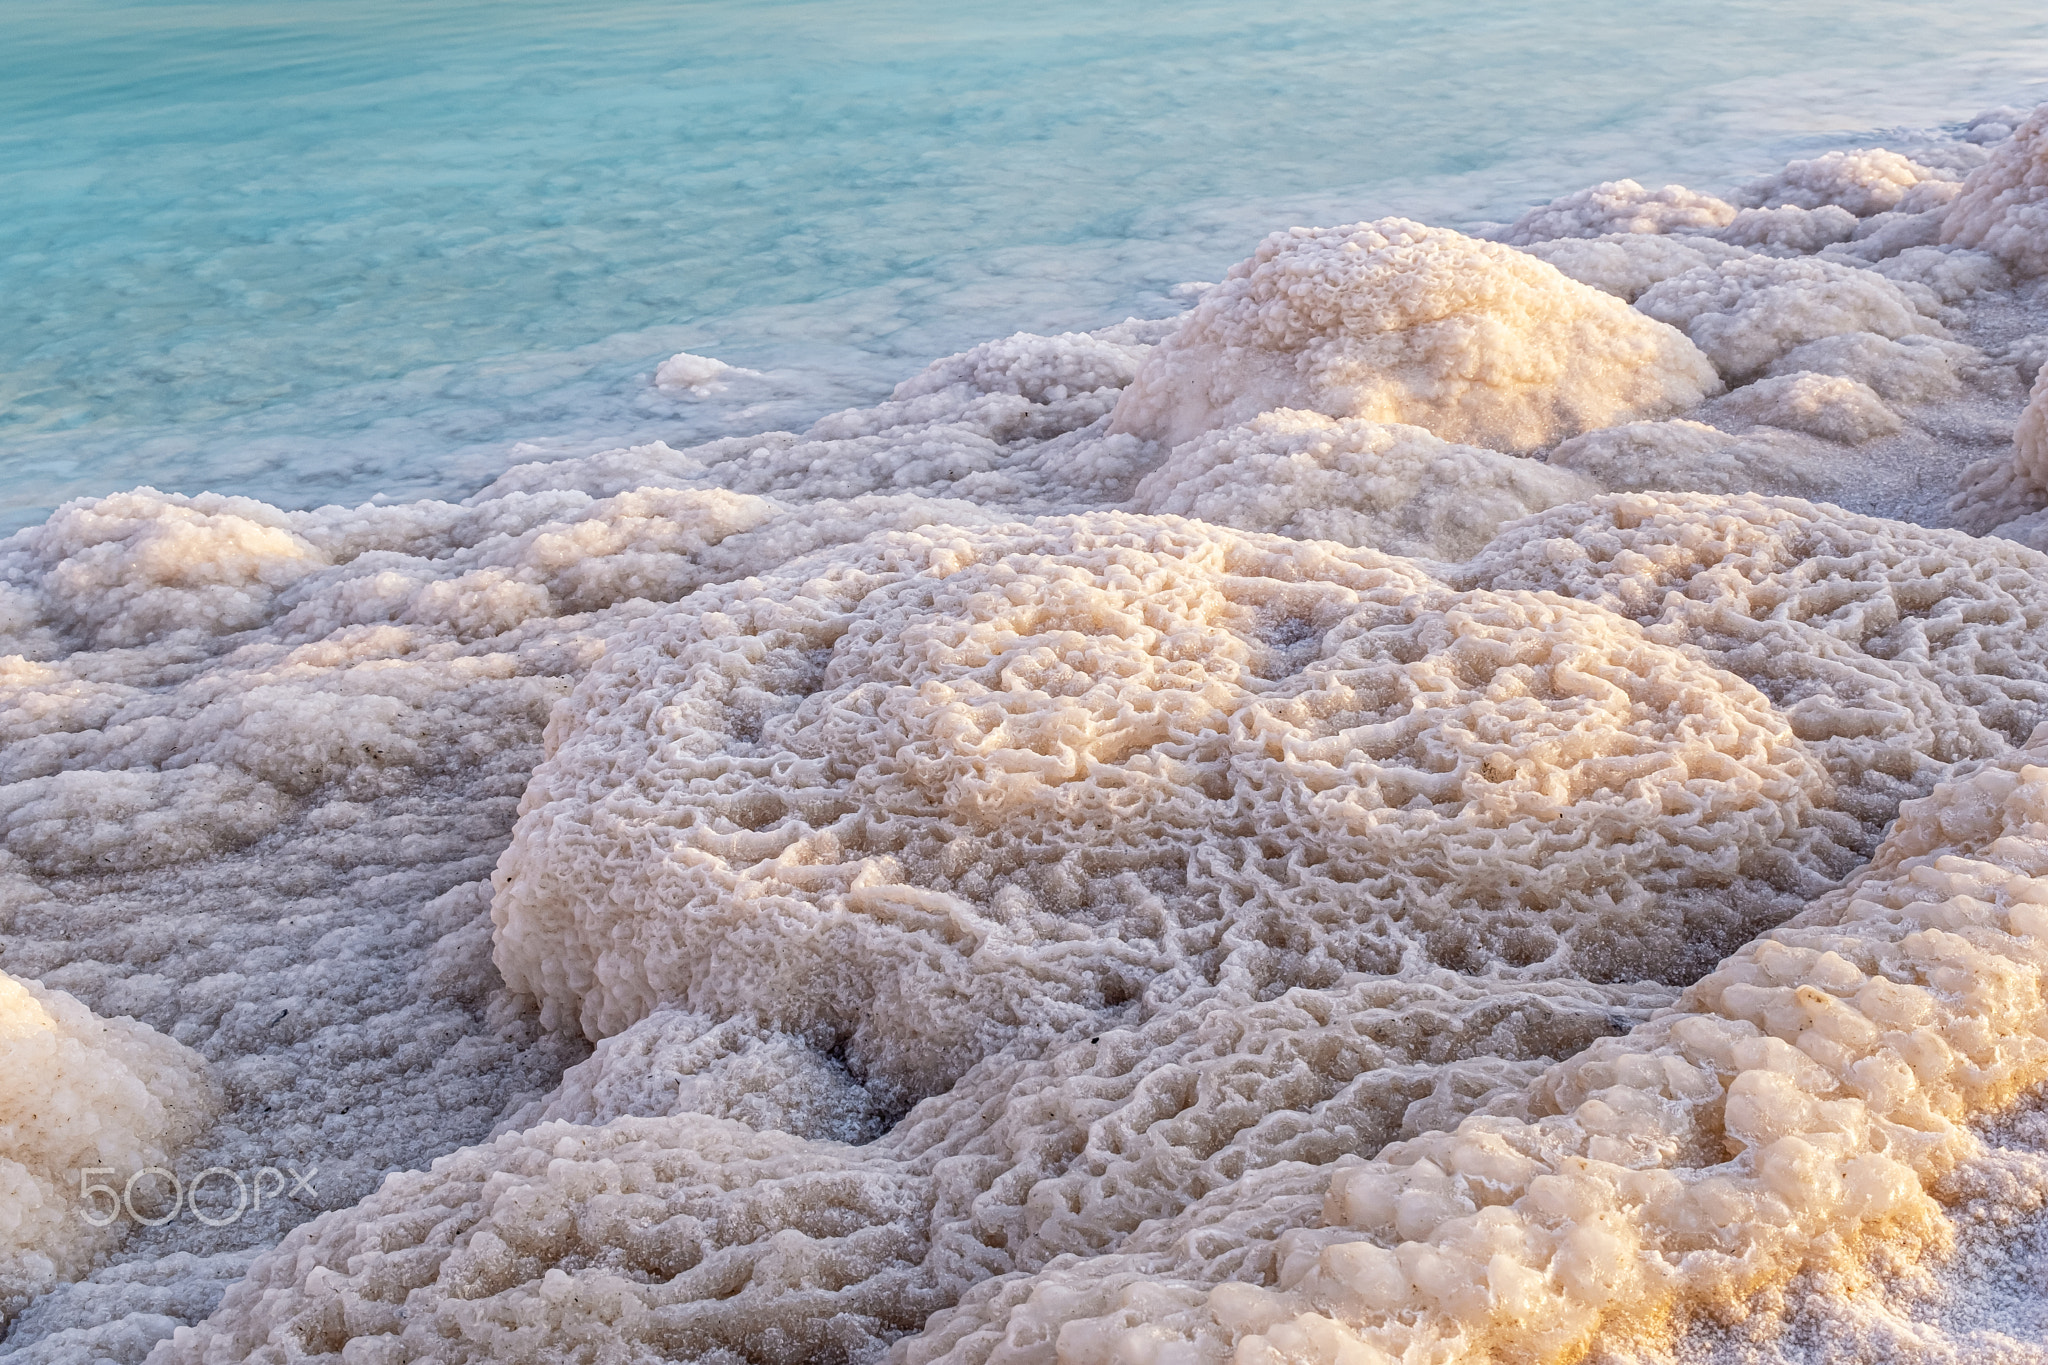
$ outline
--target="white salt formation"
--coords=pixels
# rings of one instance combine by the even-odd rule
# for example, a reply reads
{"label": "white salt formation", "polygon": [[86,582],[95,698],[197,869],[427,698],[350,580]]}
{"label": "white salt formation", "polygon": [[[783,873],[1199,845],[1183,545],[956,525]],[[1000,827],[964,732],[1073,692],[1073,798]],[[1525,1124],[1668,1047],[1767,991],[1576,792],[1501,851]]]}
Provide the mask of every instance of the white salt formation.
{"label": "white salt formation", "polygon": [[1614,234],[1709,234],[1730,224],[1738,210],[1726,201],[1670,184],[1652,192],[1633,180],[1625,179],[1592,186],[1528,211],[1500,236],[1509,245],[1522,246],[1561,239],[1609,237]]}
{"label": "white salt formation", "polygon": [[1764,426],[1738,436],[1698,421],[1679,419],[1660,422],[1631,423],[1584,434],[1558,445],[1547,458],[1550,468],[1574,471],[1616,491],[1688,489],[1711,493],[1756,492],[1801,495],[1816,494],[1829,483],[1827,464],[1791,433]]}
{"label": "white salt formation", "polygon": [[1111,429],[1174,445],[1280,406],[1420,426],[1447,440],[1523,452],[1592,427],[1683,410],[1718,387],[1713,371],[1684,338],[1520,251],[1399,218],[1335,229],[1298,229],[1273,235],[1211,291],[1150,357],[1118,402]]}
{"label": "white salt formation", "polygon": [[2030,115],[1991,155],[1986,163],[1970,173],[1944,219],[1941,232],[1942,242],[1983,250],[2008,264],[2017,274],[2032,277],[2048,274],[2048,105]]}
{"label": "white salt formation", "polygon": [[1664,236],[1622,233],[1590,238],[1564,238],[1534,242],[1521,247],[1525,252],[1549,263],[1569,277],[1633,303],[1650,286],[1694,268],[1742,258],[1752,253],[1744,248],[1705,236]]}
{"label": "white salt formation", "polygon": [[1551,465],[1441,440],[1418,428],[1278,408],[1242,426],[1207,434],[1181,446],[1139,483],[1131,502],[1138,510],[1195,517],[1215,524],[1440,559],[1460,559],[1480,549],[1505,521],[1597,493],[1602,485]]}
{"label": "white salt formation", "polygon": [[1925,315],[1897,284],[1874,271],[1822,259],[1781,259],[1757,256],[1698,267],[1652,285],[1636,300],[1639,310],[1686,333],[1730,381],[1748,379],[1801,344],[1849,333],[1869,333],[1892,339],[1920,334],[1941,336],[1941,323]]}
{"label": "white salt formation", "polygon": [[1528,1117],[1474,1118],[1334,1172],[1315,1220],[1270,1234],[1269,1271],[1254,1281],[1211,1271],[1199,1236],[1001,1286],[930,1324],[904,1361],[985,1361],[1056,1338],[1060,1360],[1086,1364],[1181,1359],[1573,1359],[1604,1331],[1662,1333],[1671,1314],[1743,1314],[1743,1297],[1798,1270],[1846,1261],[1859,1237],[1892,1226],[1927,1235],[1941,1216],[1926,1189],[1979,1149],[1965,1122],[2048,1078],[2048,770],[2025,760],[2048,757],[2047,742],[1903,809],[1897,830],[1859,876],[1688,989],[1677,1008],[1546,1073],[1530,1092]]}
{"label": "white salt formation", "polygon": [[[136,1197],[145,1216],[157,1216],[169,1188],[152,1177],[132,1196],[125,1179],[132,1172],[165,1165],[195,1132],[211,1105],[202,1060],[178,1044],[131,1019],[100,1019],[67,994],[0,973],[0,1313],[12,1313],[60,1279],[75,1278],[126,1231],[116,1199]],[[84,1195],[87,1183],[114,1190]],[[88,1182],[79,1174],[89,1168],[100,1169]]]}
{"label": "white salt formation", "polygon": [[[809,429],[518,466],[464,502],[283,511],[246,499],[137,492],[75,503],[0,547],[0,1016],[0,1350],[29,1362],[634,1360],[1194,1365],[1476,1360],[1820,1362],[1810,1342],[1901,1342],[1903,1270],[1959,1244],[1992,1266],[2041,1199],[1978,1130],[2048,1076],[2048,730],[2048,483],[2047,309],[2028,250],[2040,118],[2005,109],[1924,144],[1814,156],[1723,196],[1613,181],[1533,209],[1491,242],[1402,220],[1277,233],[1179,318],[981,344]],[[79,1168],[307,1172],[304,1186],[229,1221],[83,1222]],[[684,399],[736,376],[686,353],[654,381]]]}

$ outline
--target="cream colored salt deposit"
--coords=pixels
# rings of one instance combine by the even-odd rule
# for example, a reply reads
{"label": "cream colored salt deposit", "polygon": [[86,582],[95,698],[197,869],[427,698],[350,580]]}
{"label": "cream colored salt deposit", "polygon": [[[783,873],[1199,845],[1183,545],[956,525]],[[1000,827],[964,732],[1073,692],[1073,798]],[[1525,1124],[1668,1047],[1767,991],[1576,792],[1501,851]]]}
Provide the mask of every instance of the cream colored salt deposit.
{"label": "cream colored salt deposit", "polygon": [[1601,492],[1601,485],[1547,464],[1443,441],[1418,428],[1280,409],[1183,445],[1140,483],[1130,504],[1137,510],[1195,517],[1218,525],[1323,540],[1434,559],[1461,559],[1483,546],[1504,521]]}
{"label": "cream colored salt deposit", "polygon": [[2048,105],[2030,115],[2003,144],[1996,148],[1987,162],[1970,173],[1942,223],[1941,241],[1982,250],[2002,260],[2021,276],[2048,275]]}
{"label": "cream colored salt deposit", "polygon": [[1454,1130],[1399,1144],[1331,1176],[1321,1217],[1274,1236],[1275,1273],[1252,1284],[1205,1266],[1199,1240],[1017,1281],[935,1322],[901,1357],[914,1364],[995,1360],[1032,1342],[1058,1340],[1058,1359],[1076,1364],[1193,1360],[1576,1359],[1600,1333],[1666,1332],[1674,1314],[1740,1312],[1742,1296],[1801,1267],[1840,1265],[1863,1237],[1892,1231],[1940,1237],[1940,1210],[1925,1190],[1978,1148],[1964,1121],[2048,1078],[2048,917],[2048,773],[2045,743],[1909,806],[1868,869],[1689,988],[1675,1010],[1552,1069],[1533,1089],[1528,1118],[1469,1118]]}
{"label": "cream colored salt deposit", "polygon": [[1527,243],[1520,249],[1545,261],[1573,279],[1632,303],[1652,285],[1699,266],[1742,258],[1752,253],[1746,248],[1703,236],[1664,236],[1645,233],[1620,233],[1591,238],[1568,237]]}
{"label": "cream colored salt deposit", "polygon": [[1250,259],[1232,268],[1146,361],[1117,403],[1110,429],[1175,445],[1280,406],[1420,426],[1447,440],[1523,452],[1590,428],[1689,408],[1718,386],[1710,367],[1684,338],[1520,251],[1399,218],[1335,229],[1295,229],[1268,237]]}
{"label": "cream colored salt deposit", "polygon": [[[193,1053],[132,1019],[99,1019],[68,994],[0,973],[0,1315],[10,1315],[59,1280],[75,1278],[128,1231],[116,1200],[129,1193],[126,1179],[136,1171],[165,1165],[206,1119],[212,1103],[203,1063]],[[155,1216],[170,1188],[151,1176],[134,1197],[146,1216]],[[87,1185],[108,1186],[115,1194],[87,1193]]]}
{"label": "cream colored salt deposit", "polygon": [[722,1015],[751,1010],[775,1028],[830,1040],[872,1090],[909,1099],[936,1093],[990,1053],[1126,1005],[1213,984],[1255,991],[1426,962],[1477,972],[1619,980],[1683,973],[1687,953],[1710,960],[1844,869],[1851,822],[1824,814],[1832,783],[1760,694],[1605,610],[1545,593],[1444,588],[1411,560],[1176,521],[1100,517],[1020,527],[902,534],[698,597],[622,637],[550,723],[550,760],[535,773],[498,878],[496,960],[509,985],[541,1001],[543,1019],[601,1038],[668,1006]]}
{"label": "cream colored salt deposit", "polygon": [[1735,216],[1736,208],[1722,200],[1671,184],[1652,192],[1633,180],[1624,179],[1592,186],[1528,211],[1502,234],[1500,239],[1516,247],[1565,238],[1597,238],[1615,234],[1707,234],[1728,225]]}
{"label": "cream colored salt deposit", "polygon": [[1797,346],[1823,338],[1851,333],[1871,333],[1894,339],[1917,334],[1942,336],[1942,325],[1925,315],[1895,283],[1872,271],[1831,260],[1751,257],[1693,269],[1650,287],[1637,301],[1637,307],[1652,317],[1684,330],[1730,381],[1750,377]]}

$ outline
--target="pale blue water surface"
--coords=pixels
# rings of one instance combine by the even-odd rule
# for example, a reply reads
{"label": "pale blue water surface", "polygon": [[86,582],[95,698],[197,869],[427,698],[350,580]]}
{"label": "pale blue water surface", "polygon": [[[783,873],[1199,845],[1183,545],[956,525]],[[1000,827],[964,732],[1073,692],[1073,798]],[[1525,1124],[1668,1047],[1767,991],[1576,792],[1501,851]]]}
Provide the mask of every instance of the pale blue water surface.
{"label": "pale blue water surface", "polygon": [[[1047,332],[1169,312],[1175,282],[1214,278],[1271,227],[1401,212],[1452,224],[1509,217],[1527,203],[1622,174],[1715,189],[1799,153],[2048,98],[2048,7],[2035,0],[1470,0],[1225,4],[1040,0],[1032,5],[824,0],[578,4],[527,0],[5,0],[0,3],[0,530],[29,523],[61,499],[134,485],[253,494],[288,506],[468,492],[520,457],[801,424],[836,406],[872,400],[932,357],[1020,328]],[[683,348],[764,372],[700,402],[655,392],[648,379],[659,359]]]}

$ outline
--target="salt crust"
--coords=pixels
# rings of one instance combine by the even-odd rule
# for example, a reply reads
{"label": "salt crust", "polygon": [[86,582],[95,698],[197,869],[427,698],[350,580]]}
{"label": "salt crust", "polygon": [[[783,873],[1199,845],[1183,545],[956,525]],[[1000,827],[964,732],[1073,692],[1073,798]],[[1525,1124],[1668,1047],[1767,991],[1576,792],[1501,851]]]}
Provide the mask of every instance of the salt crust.
{"label": "salt crust", "polygon": [[1649,287],[1635,305],[1649,316],[1684,330],[1728,380],[1737,381],[1753,376],[1796,346],[1826,337],[1863,331],[1894,339],[1917,334],[1943,336],[1943,328],[1893,281],[1864,268],[1817,258],[1777,258],[1754,256],[1690,270]]}
{"label": "salt crust", "polygon": [[1330,1176],[1321,1218],[1274,1237],[1275,1273],[1255,1283],[1211,1271],[1199,1237],[984,1286],[898,1351],[906,1365],[1011,1359],[1056,1340],[1061,1362],[1491,1359],[1575,1359],[1600,1332],[1658,1333],[1672,1314],[1743,1313],[1744,1296],[1803,1267],[1840,1267],[1864,1237],[1893,1233],[1939,1240],[1946,1228],[1928,1189],[1981,1149],[1964,1120],[2008,1102],[2048,1075],[2048,777],[2046,741],[1907,806],[1871,866],[1790,923],[1752,943],[1686,992],[1676,1007],[1622,1039],[1603,1040],[1539,1080],[1526,1117],[1471,1118],[1450,1130],[1398,1144]]}
{"label": "salt crust", "polygon": [[1652,192],[1632,179],[1597,184],[1529,210],[1502,232],[1500,240],[1516,247],[1567,238],[1600,238],[1615,234],[1709,234],[1728,225],[1736,217],[1736,207],[1722,200],[1670,184]]}
{"label": "salt crust", "polygon": [[2002,260],[2020,276],[2048,275],[2048,105],[2026,117],[2010,138],[1995,149],[1986,163],[1970,173],[1944,219],[1941,238],[1944,243],[1980,249]]}
{"label": "salt crust", "polygon": [[1522,452],[1595,427],[1683,410],[1719,387],[1711,368],[1683,337],[1520,251],[1398,218],[1330,229],[1298,228],[1268,236],[1250,259],[1235,266],[1151,355],[1118,401],[1109,430],[1176,445],[1280,406],[1420,426],[1446,440]]}
{"label": "salt crust", "polygon": [[1652,285],[1693,268],[1752,255],[1748,249],[1704,236],[1666,236],[1622,233],[1589,238],[1562,238],[1529,243],[1520,249],[1551,264],[1571,278],[1632,303]]}
{"label": "salt crust", "polygon": [[[12,1313],[60,1280],[75,1278],[117,1241],[126,1224],[115,1224],[102,1195],[92,1208],[111,1225],[102,1230],[81,1216],[81,1168],[98,1167],[125,1173],[166,1163],[206,1119],[213,1102],[203,1061],[187,1049],[130,1018],[99,1019],[69,994],[0,972],[0,1315]],[[141,1203],[147,1212],[147,1195],[165,1191],[145,1187]]]}
{"label": "salt crust", "polygon": [[1576,474],[1528,459],[1442,441],[1419,428],[1278,408],[1247,423],[1186,442],[1140,482],[1130,503],[1135,510],[1195,517],[1215,524],[1438,559],[1461,559],[1480,549],[1505,521],[1596,494],[1603,486]]}
{"label": "salt crust", "polygon": [[1216,985],[1252,994],[1422,963],[1510,977],[1624,980],[1697,971],[1853,864],[1856,824],[1823,810],[1833,784],[1760,694],[1606,611],[1547,594],[1444,588],[1412,560],[1183,523],[1100,516],[979,532],[902,533],[693,598],[688,611],[653,615],[615,643],[556,716],[496,881],[496,960],[509,985],[540,1000],[543,1020],[602,1038],[665,1006],[758,1018],[831,1047],[869,1088],[895,1104],[940,1092],[983,1056],[1125,1006]]}
{"label": "salt crust", "polygon": [[[1191,1340],[1204,1360],[1286,1330],[1455,1337],[1532,1326],[1559,1355],[1600,1318],[1680,1293],[1709,1301],[1740,1292],[1807,1253],[1804,1240],[1845,1217],[1923,1216],[1918,1180],[1968,1148],[1950,1123],[2030,1080],[1985,1039],[2040,1068],[2033,1018],[1992,1017],[1976,1033],[1953,1021],[1949,991],[1986,1008],[2030,999],[1993,961],[1954,958],[1977,941],[1922,928],[1926,914],[1961,907],[1953,931],[1983,908],[1969,900],[1923,905],[1949,843],[1963,853],[2012,842],[1984,814],[1986,784],[2011,779],[2030,819],[2048,820],[2048,774],[2013,761],[1908,811],[1853,897],[1829,893],[1798,924],[1751,945],[1686,995],[1696,1025],[1666,1014],[1626,1040],[1605,1040],[1530,1090],[1516,1091],[1530,1051],[1569,1048],[1603,1007],[1625,1019],[1643,996],[1581,982],[1519,985],[1410,968],[1408,979],[1297,987],[1261,1004],[1229,985],[1194,989],[1142,1021],[1099,1013],[1039,1046],[998,1052],[863,1148],[759,1131],[732,1115],[752,1048],[797,1050],[771,1023],[718,1025],[713,1061],[690,1091],[650,1060],[700,1047],[707,1022],[656,1011],[616,1040],[551,1104],[568,1118],[605,1119],[614,1095],[656,1096],[659,1117],[615,1117],[601,1128],[552,1121],[395,1178],[359,1208],[308,1224],[254,1270],[171,1356],[183,1360],[294,1359],[335,1353],[350,1338],[395,1360],[501,1358],[601,1342],[633,1352],[725,1359],[865,1359],[901,1332],[906,1363],[1046,1351],[1057,1337],[1062,1359],[1156,1359],[1147,1344]],[[1534,579],[1750,666],[1844,763],[1884,766],[1861,790],[1871,824],[1947,770],[1924,728],[1895,749],[1871,740],[1874,683],[1921,712],[1923,724],[1953,725],[1965,699],[1998,711],[1970,662],[1989,660],[2036,715],[2047,698],[2012,591],[2039,591],[2039,557],[1994,542],[1839,516],[1794,503],[1693,497],[1604,499],[1603,515],[1559,509],[1467,566],[1475,576]],[[1873,1118],[1810,1069],[1839,1062],[1862,1037],[1826,1010],[1867,1009],[1880,1025],[1932,1026],[1866,1051],[1849,1092],[1885,1102]],[[1478,1045],[1466,1068],[1425,1068],[1438,1088],[1410,1089],[1391,1043],[1457,1052]],[[1822,1009],[1799,1051],[1770,1037],[1784,1009],[1808,1010],[1814,982],[1858,1004]],[[829,1055],[799,1071],[819,1113],[845,1110],[850,1089]],[[1449,1135],[1411,1138],[1379,1163],[1357,1163],[1385,1141],[1487,1110]],[[1405,1239],[1420,1259],[1384,1284],[1366,1274]],[[1333,1029],[1382,1050],[1334,1058],[1315,1041]],[[1834,924],[1881,900],[1871,945]],[[1486,1287],[1522,1296],[1520,1326],[1494,1310]],[[678,680],[705,676],[685,652],[659,651]],[[1373,1325],[1405,1294],[1414,1327]],[[617,786],[584,784],[592,809],[616,805]],[[636,733],[614,720],[599,725],[616,740]]]}
{"label": "salt crust", "polygon": [[1923,211],[1947,197],[1937,186],[1957,179],[1952,172],[1921,164],[1901,154],[1881,148],[1829,152],[1820,157],[1790,162],[1783,170],[1751,182],[1735,194],[1736,203],[1746,207],[1769,208],[1788,206],[1809,210],[1838,207],[1861,219],[1893,210],[1909,212]]}
{"label": "salt crust", "polygon": [[1659,422],[1630,423],[1585,434],[1560,444],[1548,455],[1549,466],[1580,473],[1614,491],[1686,490],[1710,493],[1752,492],[1813,496],[1834,477],[1830,463],[1817,455],[1810,444],[1793,433],[1764,427],[1736,435],[1695,420],[1676,419]]}
{"label": "salt crust", "polygon": [[[868,1360],[979,1282],[1113,1249],[1212,1192],[1222,1205],[1253,1191],[1283,1220],[1311,1214],[1331,1164],[1491,1104],[1512,1104],[1543,1067],[1540,1056],[1569,1054],[1670,998],[1665,992],[1564,985],[1509,987],[1427,972],[1253,1000],[1225,990],[1185,1001],[1148,1022],[1077,1032],[1042,1050],[990,1059],[866,1147],[809,1139],[666,1105],[660,1117],[619,1118],[600,1128],[553,1120],[437,1160],[428,1171],[395,1176],[361,1206],[304,1226],[233,1288],[212,1320],[179,1336],[170,1360],[335,1359],[344,1346],[392,1360],[554,1359],[589,1350],[606,1359]],[[1210,1242],[1223,1262],[1270,1270],[1270,1220],[1254,1213]],[[722,1088],[717,1066],[688,1098]],[[596,1071],[629,1053],[612,1049],[586,1065]]]}

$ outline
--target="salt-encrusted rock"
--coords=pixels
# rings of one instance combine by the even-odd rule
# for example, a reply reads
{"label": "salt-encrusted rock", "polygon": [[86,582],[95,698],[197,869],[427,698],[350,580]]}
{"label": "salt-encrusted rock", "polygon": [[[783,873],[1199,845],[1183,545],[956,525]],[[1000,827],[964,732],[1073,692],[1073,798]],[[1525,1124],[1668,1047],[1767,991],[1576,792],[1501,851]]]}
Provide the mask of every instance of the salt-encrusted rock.
{"label": "salt-encrusted rock", "polygon": [[1916,334],[1943,335],[1942,326],[1924,315],[1895,283],[1866,269],[1818,258],[1780,259],[1756,256],[1690,270],[1651,287],[1637,300],[1636,307],[1649,316],[1684,330],[1731,382],[1752,376],[1795,347],[1821,338],[1853,332],[1870,332],[1892,339]]}
{"label": "salt-encrusted rock", "polygon": [[1770,208],[1789,206],[1812,210],[1836,206],[1861,219],[1889,211],[1919,212],[1935,206],[1945,193],[1936,187],[1954,181],[1956,175],[1882,148],[1831,152],[1816,158],[1791,161],[1782,171],[1752,181],[1736,194],[1737,203],[1747,207]]}
{"label": "salt-encrusted rock", "polygon": [[1670,236],[1620,233],[1591,238],[1562,238],[1529,243],[1521,249],[1551,264],[1570,277],[1631,303],[1652,285],[1693,268],[1741,258],[1753,253],[1746,248],[1703,236]]}
{"label": "salt-encrusted rock", "polygon": [[2048,104],[2029,115],[2008,140],[1996,147],[1988,161],[1967,176],[1960,194],[1950,206],[1942,228],[1942,243],[1980,249],[1998,258],[2020,276],[2048,275]]}
{"label": "salt-encrusted rock", "polygon": [[1734,391],[1717,406],[1720,417],[1800,431],[1844,444],[1860,444],[1901,431],[1904,422],[1869,385],[1840,375],[1793,371],[1757,381]]}
{"label": "salt-encrusted rock", "polygon": [[1501,240],[1517,247],[1564,238],[1596,238],[1613,234],[1707,234],[1726,226],[1736,215],[1735,207],[1719,199],[1670,184],[1652,192],[1632,179],[1597,184],[1527,211],[1501,234]]}
{"label": "salt-encrusted rock", "polygon": [[1445,439],[1510,451],[1530,450],[1592,427],[1689,408],[1718,386],[1711,368],[1684,338],[1519,250],[1400,219],[1331,229],[1296,229],[1268,237],[1252,258],[1235,266],[1151,355],[1117,403],[1110,429],[1174,445],[1280,406],[1420,426]]}
{"label": "salt-encrusted rock", "polygon": [[100,1019],[67,993],[0,973],[0,1323],[59,1281],[77,1278],[136,1225],[120,1201],[131,1197],[141,1217],[158,1217],[172,1190],[169,1182],[150,1175],[131,1193],[129,1178],[146,1168],[163,1168],[204,1123],[213,1105],[204,1063],[193,1052],[132,1019]]}
{"label": "salt-encrusted rock", "polygon": [[1436,559],[1461,559],[1481,548],[1505,521],[1601,492],[1601,485],[1537,461],[1443,441],[1418,428],[1278,408],[1244,425],[1205,435],[1182,446],[1140,483],[1131,504],[1137,511],[1177,514],[1249,531],[1265,531]]}

